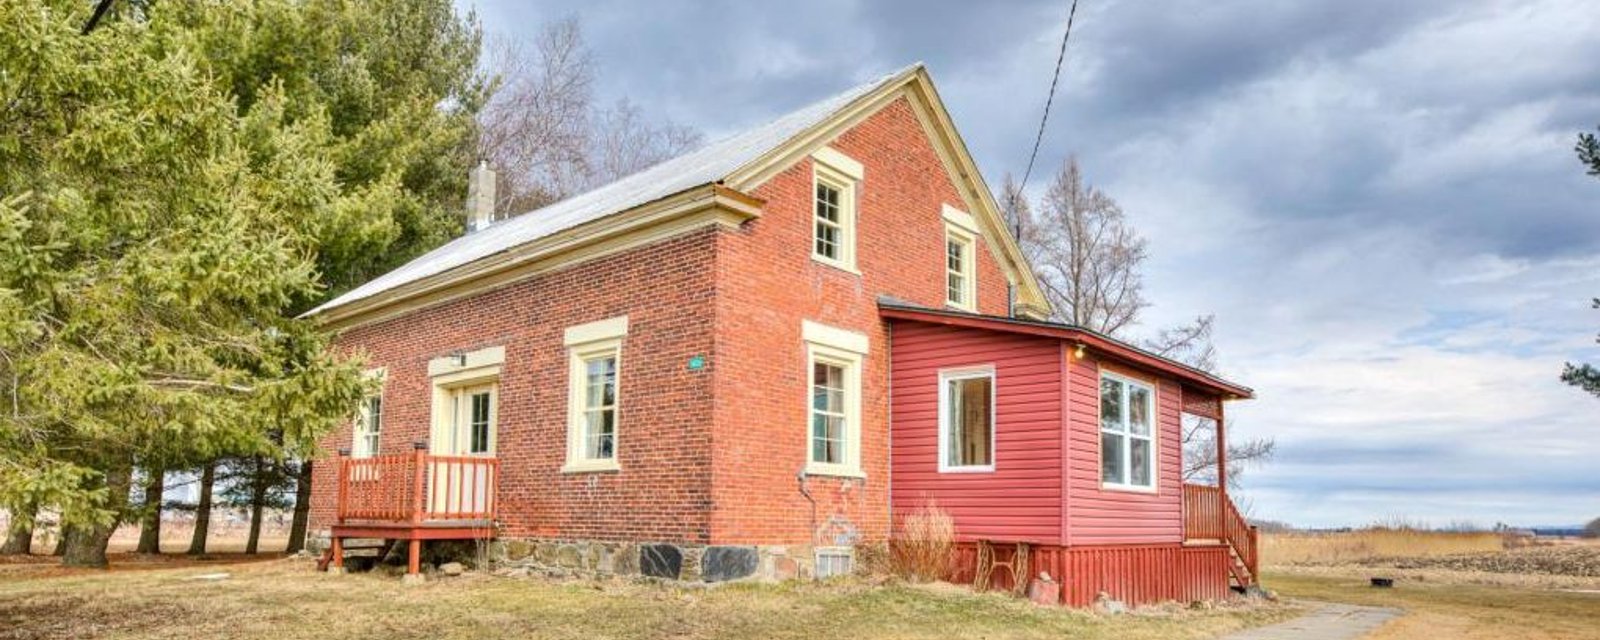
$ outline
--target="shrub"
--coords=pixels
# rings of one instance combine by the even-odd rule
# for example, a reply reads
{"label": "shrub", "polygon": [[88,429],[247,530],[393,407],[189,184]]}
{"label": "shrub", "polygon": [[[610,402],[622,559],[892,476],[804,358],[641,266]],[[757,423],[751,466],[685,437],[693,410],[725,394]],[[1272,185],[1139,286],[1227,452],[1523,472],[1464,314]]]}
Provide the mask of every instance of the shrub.
{"label": "shrub", "polygon": [[924,582],[944,579],[949,572],[955,548],[955,526],[951,516],[931,501],[900,518],[897,533],[890,546],[890,559],[891,571],[896,575],[913,582]]}

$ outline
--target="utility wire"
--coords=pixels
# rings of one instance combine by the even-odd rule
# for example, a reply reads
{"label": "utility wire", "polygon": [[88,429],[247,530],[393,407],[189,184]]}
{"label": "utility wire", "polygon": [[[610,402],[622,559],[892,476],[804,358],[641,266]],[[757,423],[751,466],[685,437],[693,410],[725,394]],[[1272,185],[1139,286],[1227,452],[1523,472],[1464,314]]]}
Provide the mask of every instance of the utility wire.
{"label": "utility wire", "polygon": [[1036,138],[1025,173],[1018,191],[1025,190],[1040,148],[1056,90],[1078,2],[1073,0],[1070,11],[1065,32],[1062,39],[1053,77]]}

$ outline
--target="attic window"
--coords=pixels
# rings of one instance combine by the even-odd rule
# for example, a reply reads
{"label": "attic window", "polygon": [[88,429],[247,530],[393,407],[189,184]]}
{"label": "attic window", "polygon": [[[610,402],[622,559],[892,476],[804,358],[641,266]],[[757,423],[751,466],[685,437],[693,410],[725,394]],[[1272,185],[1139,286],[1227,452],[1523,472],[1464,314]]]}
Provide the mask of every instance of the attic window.
{"label": "attic window", "polygon": [[944,262],[946,305],[961,310],[976,311],[976,251],[978,234],[976,224],[970,215],[946,205],[943,214],[946,224]]}
{"label": "attic window", "polygon": [[813,154],[812,241],[812,257],[817,261],[852,272],[856,270],[855,259],[856,204],[857,200],[856,187],[864,172],[859,163],[825,146]]}

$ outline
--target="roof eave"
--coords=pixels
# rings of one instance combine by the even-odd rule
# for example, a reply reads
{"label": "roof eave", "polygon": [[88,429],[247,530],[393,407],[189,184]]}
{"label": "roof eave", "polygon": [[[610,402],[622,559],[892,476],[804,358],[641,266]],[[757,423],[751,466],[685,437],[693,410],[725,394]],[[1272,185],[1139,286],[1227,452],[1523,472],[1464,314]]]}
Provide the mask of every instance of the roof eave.
{"label": "roof eave", "polygon": [[[733,226],[760,215],[765,201],[715,182],[693,187],[635,207],[604,216],[514,248],[486,256],[430,276],[367,297],[332,306],[320,307],[301,316],[328,330],[343,330],[480,292],[553,268],[615,252],[605,250],[607,244],[630,238],[650,240],[671,235],[709,224]],[[638,245],[622,242],[623,249]],[[651,236],[651,230],[663,232]],[[584,251],[598,247],[600,251]]]}
{"label": "roof eave", "polygon": [[1186,384],[1202,388],[1226,399],[1252,399],[1256,396],[1252,388],[1228,381],[1180,362],[1154,354],[1121,341],[1081,327],[1039,321],[984,315],[948,310],[919,307],[879,301],[880,317],[961,327],[993,330],[1055,338],[1073,342],[1108,354],[1118,359],[1163,372],[1178,378]]}

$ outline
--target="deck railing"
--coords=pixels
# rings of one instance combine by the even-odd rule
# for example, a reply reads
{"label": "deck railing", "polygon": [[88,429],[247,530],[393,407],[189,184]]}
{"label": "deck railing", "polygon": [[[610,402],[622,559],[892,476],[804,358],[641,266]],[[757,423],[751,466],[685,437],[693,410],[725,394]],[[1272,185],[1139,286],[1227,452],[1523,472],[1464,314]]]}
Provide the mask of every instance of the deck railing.
{"label": "deck railing", "polygon": [[435,521],[494,520],[500,465],[495,457],[428,455],[422,442],[411,453],[382,455],[363,458],[349,458],[342,450],[338,462],[338,484],[337,519],[341,524],[352,520],[418,524]]}
{"label": "deck railing", "polygon": [[1246,585],[1254,584],[1258,573],[1258,531],[1239,512],[1231,500],[1226,499],[1219,487],[1205,485],[1185,484],[1183,490],[1184,535],[1186,540],[1213,540],[1226,543],[1231,547],[1238,563],[1232,568],[1239,583]]}

